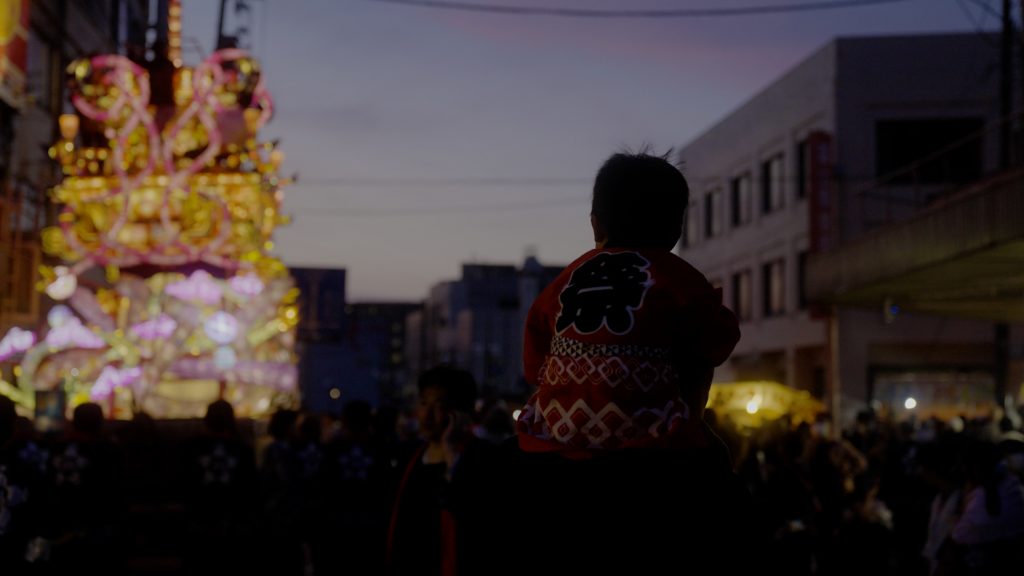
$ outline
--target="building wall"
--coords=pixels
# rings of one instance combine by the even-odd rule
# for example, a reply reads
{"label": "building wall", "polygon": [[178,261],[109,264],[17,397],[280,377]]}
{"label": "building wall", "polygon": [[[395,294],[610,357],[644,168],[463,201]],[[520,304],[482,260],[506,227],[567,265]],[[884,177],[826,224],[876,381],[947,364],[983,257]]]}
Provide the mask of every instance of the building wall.
{"label": "building wall", "polygon": [[405,321],[405,329],[406,335],[404,352],[408,365],[407,380],[402,384],[401,397],[407,400],[414,398],[416,394],[416,384],[418,376],[426,369],[427,363],[426,357],[427,349],[425,324],[426,312],[426,303],[422,303],[419,309],[407,315]]}
{"label": "building wall", "polygon": [[298,337],[300,341],[341,341],[345,332],[346,285],[346,271],[342,269],[329,269],[305,267],[291,267],[289,270],[300,293],[298,302],[299,308],[299,316]]}
{"label": "building wall", "polygon": [[424,368],[443,363],[463,364],[463,359],[458,357],[456,343],[458,313],[467,306],[465,285],[458,281],[445,281],[432,286],[425,304],[424,313],[424,337],[425,341]]}
{"label": "building wall", "polygon": [[990,129],[982,138],[982,172],[988,173],[998,169],[999,130],[992,125],[999,117],[998,35],[969,33],[871,38],[842,38],[835,43],[837,63],[836,91],[841,95],[836,104],[838,159],[841,172],[839,200],[843,241],[850,241],[875,226],[904,219],[923,207],[929,195],[952,191],[958,186],[954,182],[947,185],[910,184],[893,185],[877,179],[881,175],[877,162],[876,122],[898,119],[980,118]]}
{"label": "building wall", "polygon": [[[750,270],[752,314],[740,324],[743,337],[729,363],[716,372],[717,382],[768,377],[825,396],[831,385],[841,389],[845,413],[866,405],[881,367],[895,362],[911,370],[966,369],[983,365],[991,347],[992,324],[902,315],[894,322],[886,324],[882,310],[841,310],[831,326],[825,316],[800,307],[801,253],[811,249],[809,199],[799,197],[798,145],[812,130],[832,135],[836,158],[834,186],[841,235],[836,239],[847,243],[882,221],[878,210],[887,210],[890,217],[906,217],[892,212],[893,200],[881,208],[867,200],[863,192],[876,176],[876,124],[878,120],[965,117],[994,118],[995,84],[981,73],[992,63],[993,47],[976,34],[913,37],[838,39],[823,47],[681,150],[691,191],[688,237],[679,253],[723,289],[724,301],[732,308],[737,298],[733,275]],[[762,163],[782,153],[782,208],[768,212],[762,210]],[[736,226],[732,219],[730,180],[746,171],[752,175],[753,205],[750,222]],[[769,314],[763,301],[768,279],[763,266],[776,260],[783,261],[784,307],[780,314]],[[719,233],[710,236],[706,208],[710,191],[721,190],[723,214]],[[983,170],[994,169],[994,141],[983,141]],[[884,192],[897,200],[906,200],[906,186]],[[931,191],[914,190],[922,199]],[[932,345],[934,354],[920,353]]]}
{"label": "building wall", "polygon": [[524,262],[519,272],[518,283],[518,307],[511,350],[510,370],[507,380],[507,395],[525,398],[531,391],[526,383],[523,371],[523,346],[526,322],[529,311],[536,299],[543,290],[560,275],[567,266],[543,266],[534,256],[528,256]]}
{"label": "building wall", "polygon": [[[763,373],[756,368],[765,353],[795,356],[796,349],[824,346],[826,331],[825,322],[812,319],[798,303],[798,255],[809,248],[808,199],[798,197],[796,152],[798,143],[814,131],[834,132],[835,44],[828,44],[679,151],[691,190],[687,234],[696,235],[697,242],[683,246],[680,255],[703,272],[712,283],[722,287],[724,302],[732,308],[737,297],[733,275],[750,272],[752,315],[740,325],[743,336],[730,363],[716,371],[716,381],[730,381]],[[784,314],[768,317],[762,305],[764,287],[763,264],[782,258],[785,290]],[[762,204],[762,163],[782,153],[782,208],[765,213]],[[750,222],[734,225],[731,197],[731,180],[745,174],[751,175],[751,197]],[[723,194],[720,234],[710,238],[705,211],[709,193],[717,189]],[[798,384],[792,369],[783,378],[790,385]]]}
{"label": "building wall", "polygon": [[837,320],[840,343],[838,361],[839,387],[842,391],[842,416],[847,420],[870,399],[876,397],[873,390],[878,371],[884,369],[913,372],[982,370],[991,373],[994,351],[992,344],[994,331],[992,323],[939,317],[902,315],[887,324],[881,311],[870,311],[855,309],[843,309],[838,312]]}
{"label": "building wall", "polygon": [[366,387],[375,389],[381,401],[396,401],[403,396],[403,388],[411,378],[409,359],[406,353],[408,340],[417,340],[418,333],[408,333],[406,319],[411,314],[418,314],[422,306],[418,303],[371,302],[346,305],[347,331],[345,341],[352,351],[361,376],[369,379]]}
{"label": "building wall", "polygon": [[380,397],[379,390],[366,367],[359,364],[351,346],[342,341],[306,341],[299,344],[302,399],[302,409],[315,413],[340,414],[343,406],[352,401],[363,401],[377,407]]}
{"label": "building wall", "polygon": [[[523,397],[527,392],[522,376],[522,339],[526,312],[536,296],[564,267],[541,266],[535,259],[528,259],[521,270],[511,265],[465,264],[459,280],[441,282],[433,286],[424,305],[422,319],[413,314],[406,318],[409,326],[421,325],[424,350],[419,354],[421,371],[439,363],[450,363],[470,371],[482,391],[509,397]],[[406,348],[413,353],[415,345]]]}
{"label": "building wall", "polygon": [[464,287],[466,298],[466,307],[455,316],[456,326],[455,340],[457,362],[472,373],[481,389],[501,390],[508,386],[509,374],[515,370],[513,361],[516,317],[519,305],[517,283],[518,275],[515,266],[507,265],[463,264],[460,284]]}
{"label": "building wall", "polygon": [[[39,265],[45,261],[40,244],[41,227],[54,224],[56,211],[47,197],[47,191],[59,182],[60,169],[46,154],[58,135],[57,116],[71,110],[65,94],[65,68],[72,60],[90,54],[125,53],[127,37],[144,38],[150,3],[143,0],[80,0],[34,0],[29,3],[29,25],[26,52],[25,95],[19,102],[0,102],[0,219],[5,220],[0,226],[0,338],[13,326],[34,330],[40,325],[50,304],[35,288],[39,280]],[[15,381],[12,360],[0,365],[0,380]],[[119,5],[122,9],[114,15],[114,8]]]}
{"label": "building wall", "polygon": [[[957,182],[934,184],[920,183],[895,185],[885,179],[878,162],[878,140],[876,129],[878,121],[951,118],[980,118],[987,127],[998,120],[998,74],[991,71],[999,58],[997,37],[974,34],[953,34],[912,37],[852,38],[838,40],[837,115],[837,151],[841,178],[838,184],[841,242],[852,242],[875,227],[906,219],[927,206],[930,198],[957,190]],[[879,368],[904,368],[910,371],[948,370],[953,372],[980,368],[991,372],[993,357],[993,328],[990,322],[957,320],[937,317],[903,315],[886,324],[882,310],[842,310],[838,316],[840,338],[838,384],[844,395],[846,417],[876,395]],[[980,137],[982,152],[982,175],[998,169],[998,128]]]}
{"label": "building wall", "polygon": [[[351,348],[345,345],[346,270],[342,269],[330,269],[303,267],[291,267],[290,272],[300,293],[298,302],[299,314],[296,349],[299,360],[299,382],[303,408],[318,413],[337,412],[345,400],[370,396],[376,403],[376,393],[358,392],[351,395],[347,393],[346,381],[357,378],[355,361]],[[333,388],[338,388],[338,393],[330,394]]]}
{"label": "building wall", "polygon": [[25,95],[20,102],[0,102],[0,215],[5,221],[0,227],[0,335],[14,324],[33,329],[39,321],[41,308],[45,306],[35,288],[42,256],[39,244],[39,233],[42,227],[51,223],[54,211],[50,207],[45,193],[59,181],[59,168],[45,153],[57,136],[57,116],[69,108],[64,94],[66,65],[73,59],[92,53],[117,52],[125,47],[117,42],[122,31],[143,27],[148,14],[146,3],[137,1],[123,2],[124,10],[118,13],[119,21],[112,18],[116,2],[108,0],[90,0],[79,2],[50,0],[29,2],[29,26],[26,53]]}

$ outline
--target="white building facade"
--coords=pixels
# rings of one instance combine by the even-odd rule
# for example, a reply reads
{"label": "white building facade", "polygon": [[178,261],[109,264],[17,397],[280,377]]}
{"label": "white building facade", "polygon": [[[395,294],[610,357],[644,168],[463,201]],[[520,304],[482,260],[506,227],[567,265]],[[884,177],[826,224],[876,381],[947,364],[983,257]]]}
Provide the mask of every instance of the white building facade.
{"label": "white building facade", "polygon": [[716,381],[774,380],[811,393],[824,400],[845,419],[871,402],[898,411],[907,397],[915,397],[922,412],[955,402],[964,408],[992,403],[993,326],[988,322],[899,314],[895,304],[889,310],[821,309],[804,300],[803,276],[809,254],[855,241],[875,227],[909,217],[939,199],[948,190],[997,169],[998,75],[990,71],[998,61],[997,43],[990,37],[974,34],[947,35],[837,39],[824,46],[679,151],[692,194],[680,254],[723,290],[725,303],[739,315],[743,337],[729,362],[716,372]]}

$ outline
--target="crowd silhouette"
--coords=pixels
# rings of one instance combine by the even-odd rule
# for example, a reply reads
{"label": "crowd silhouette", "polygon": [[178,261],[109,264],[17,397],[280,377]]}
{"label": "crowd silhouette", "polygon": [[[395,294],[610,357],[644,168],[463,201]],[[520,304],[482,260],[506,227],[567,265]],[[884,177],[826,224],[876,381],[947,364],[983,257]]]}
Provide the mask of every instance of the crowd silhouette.
{"label": "crowd silhouette", "polygon": [[[450,478],[444,461],[434,468],[423,458],[430,440],[402,432],[400,411],[352,401],[338,418],[285,410],[275,413],[263,432],[250,421],[236,422],[228,403],[214,402],[202,422],[157,422],[142,413],[128,422],[105,422],[98,405],[80,405],[64,433],[39,435],[28,418],[18,417],[10,400],[0,397],[0,561],[4,574],[135,573],[225,574],[242,572],[284,574],[496,574],[518,572],[531,565],[534,573],[561,573],[574,567],[593,569],[594,545],[612,546],[590,523],[622,521],[628,510],[604,510],[605,518],[589,517],[572,503],[602,496],[580,487],[596,476],[642,483],[644,497],[630,503],[659,521],[648,527],[634,524],[618,546],[635,554],[676,533],[659,534],[667,521],[702,518],[698,539],[675,542],[676,553],[666,557],[636,557],[637,572],[704,573],[742,561],[759,573],[815,574],[988,575],[1022,573],[1024,533],[1024,439],[1018,418],[897,420],[866,410],[842,433],[831,434],[827,414],[816,423],[791,424],[784,418],[757,429],[738,429],[726,415],[706,414],[709,424],[727,445],[739,488],[682,480],[679,467],[642,468],[627,459],[604,460],[582,468],[566,467],[556,460],[526,463],[515,449],[508,410],[501,402],[467,399],[464,450]],[[678,509],[667,496],[679,491],[699,494],[707,509]],[[454,525],[461,535],[443,534]],[[494,412],[507,415],[500,426]]]}

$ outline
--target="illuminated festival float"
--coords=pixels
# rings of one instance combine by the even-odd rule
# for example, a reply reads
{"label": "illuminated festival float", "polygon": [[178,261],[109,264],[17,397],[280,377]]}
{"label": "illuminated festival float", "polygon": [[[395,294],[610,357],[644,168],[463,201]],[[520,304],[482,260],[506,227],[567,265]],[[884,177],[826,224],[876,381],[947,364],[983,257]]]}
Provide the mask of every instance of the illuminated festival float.
{"label": "illuminated festival float", "polygon": [[112,417],[126,418],[139,411],[165,418],[198,416],[217,397],[230,400],[239,416],[260,416],[283,406],[296,406],[298,398],[294,349],[298,294],[284,265],[270,254],[274,229],[286,219],[280,213],[284,180],[277,175],[283,156],[273,143],[258,141],[258,132],[273,114],[272,100],[263,86],[258,62],[241,49],[220,50],[194,68],[182,67],[172,41],[166,67],[145,69],[122,55],[107,55],[76,61],[68,69],[71,100],[77,113],[59,117],[60,139],[49,152],[62,168],[64,179],[51,193],[59,211],[56,226],[43,231],[43,251],[62,263],[43,268],[40,288],[56,302],[39,334],[17,330],[4,336],[0,354],[23,354],[17,387],[7,391],[29,409],[38,391],[60,393],[68,410],[87,400],[101,403]]}

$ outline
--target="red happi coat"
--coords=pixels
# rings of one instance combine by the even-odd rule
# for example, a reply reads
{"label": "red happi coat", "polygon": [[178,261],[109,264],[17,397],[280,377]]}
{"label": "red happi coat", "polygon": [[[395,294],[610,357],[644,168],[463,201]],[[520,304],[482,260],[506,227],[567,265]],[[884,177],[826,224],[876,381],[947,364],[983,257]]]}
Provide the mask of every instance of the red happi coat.
{"label": "red happi coat", "polygon": [[529,313],[525,330],[524,365],[526,379],[537,387],[516,423],[520,445],[525,451],[540,452],[551,451],[583,455],[597,450],[628,448],[680,448],[704,446],[699,416],[705,402],[713,368],[726,360],[740,338],[736,316],[722,305],[720,290],[714,289],[699,271],[667,250],[594,249],[581,256],[538,296]]}

